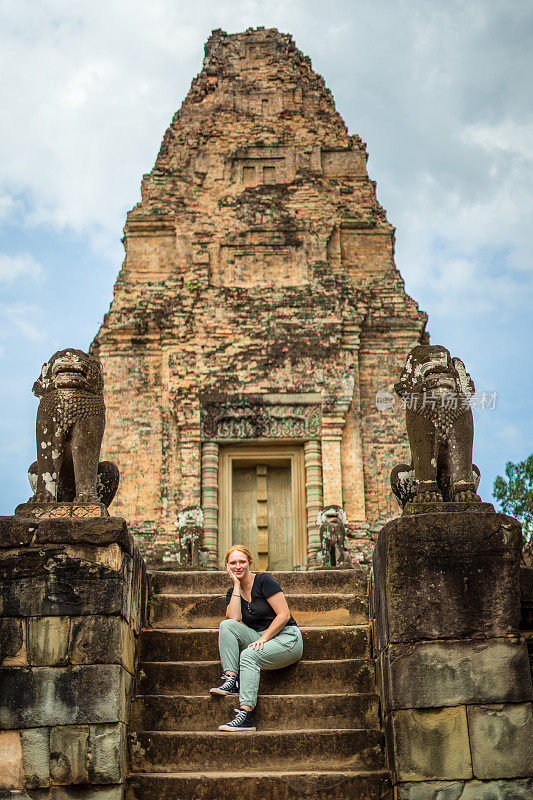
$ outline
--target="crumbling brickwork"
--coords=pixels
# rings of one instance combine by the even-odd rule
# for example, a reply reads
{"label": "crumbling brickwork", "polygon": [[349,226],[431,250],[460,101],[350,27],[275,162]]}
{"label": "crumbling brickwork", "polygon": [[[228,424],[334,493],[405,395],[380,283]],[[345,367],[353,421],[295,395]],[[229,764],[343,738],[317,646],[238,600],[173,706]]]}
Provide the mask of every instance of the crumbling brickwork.
{"label": "crumbling brickwork", "polygon": [[182,507],[201,505],[201,403],[236,396],[277,394],[320,397],[323,504],[342,504],[355,534],[363,537],[397,512],[389,484],[390,466],[405,457],[406,442],[401,409],[377,410],[376,390],[391,390],[409,351],[419,340],[427,318],[407,294],[394,262],[394,231],[376,197],[375,185],[367,175],[365,146],[358,135],[349,135],[327,88],[289,36],[274,30],[256,29],[232,35],[215,30],[206,44],[204,65],[164,137],[155,166],[142,180],[142,199],[128,215],[124,231],[125,261],[116,283],[113,301],[92,347],[104,366],[107,414],[104,451],[120,468],[121,484],[112,510],[126,517],[148,555],[154,546],[172,553],[176,536],[174,521]]}

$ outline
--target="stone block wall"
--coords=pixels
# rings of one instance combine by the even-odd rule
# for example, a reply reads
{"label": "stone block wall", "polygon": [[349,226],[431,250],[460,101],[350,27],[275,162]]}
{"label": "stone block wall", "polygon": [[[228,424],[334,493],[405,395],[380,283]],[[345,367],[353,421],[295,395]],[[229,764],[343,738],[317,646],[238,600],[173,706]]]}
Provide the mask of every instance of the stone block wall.
{"label": "stone block wall", "polygon": [[33,519],[18,517],[0,517],[0,796],[56,800],[119,800],[123,795],[126,766],[126,726],[135,667],[136,640],[142,624],[147,599],[145,566],[122,518],[100,518],[87,520]]}
{"label": "stone block wall", "polygon": [[533,695],[526,643],[520,634],[519,566],[522,534],[515,519],[496,513],[488,503],[468,511],[459,504],[441,504],[439,511],[406,515],[386,525],[380,532],[373,560],[372,591],[372,614],[377,675],[386,734],[389,764],[394,776],[398,800],[440,800],[445,796],[458,800],[525,800],[533,795]]}

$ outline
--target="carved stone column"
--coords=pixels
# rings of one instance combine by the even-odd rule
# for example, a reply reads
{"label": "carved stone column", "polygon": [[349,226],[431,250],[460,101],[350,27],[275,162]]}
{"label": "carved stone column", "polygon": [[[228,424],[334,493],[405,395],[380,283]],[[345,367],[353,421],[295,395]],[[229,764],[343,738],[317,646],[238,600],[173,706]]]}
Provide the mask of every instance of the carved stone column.
{"label": "carved stone column", "polygon": [[321,441],[312,440],[305,442],[304,447],[307,526],[307,543],[308,563],[310,567],[316,566],[316,555],[320,547],[320,540],[319,529],[316,524],[316,518],[323,505],[321,450]]}
{"label": "carved stone column", "polygon": [[208,547],[208,568],[217,568],[218,564],[218,479],[219,445],[214,442],[205,442],[202,446],[202,508],[204,515],[204,546]]}

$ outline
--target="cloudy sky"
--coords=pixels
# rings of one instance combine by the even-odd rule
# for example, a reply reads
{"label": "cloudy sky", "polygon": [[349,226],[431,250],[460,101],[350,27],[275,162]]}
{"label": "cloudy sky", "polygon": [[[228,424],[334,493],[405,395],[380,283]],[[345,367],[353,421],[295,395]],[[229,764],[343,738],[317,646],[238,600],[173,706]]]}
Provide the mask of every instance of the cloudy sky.
{"label": "cloudy sky", "polygon": [[202,64],[204,41],[215,27],[231,32],[262,25],[289,32],[325,79],[351,132],[361,135],[369,149],[368,171],[377,184],[379,198],[397,232],[396,260],[409,292],[429,314],[432,342],[444,344],[464,360],[480,392],[498,393],[496,408],[476,411],[475,460],[482,472],[481,496],[490,501],[494,476],[504,470],[506,460],[521,460],[533,451],[532,305],[533,301],[533,73],[533,3],[528,0],[249,0],[8,0],[0,0],[0,102],[3,114],[0,135],[0,514],[8,514],[29,495],[25,469],[35,457],[34,421],[37,402],[30,390],[44,360],[65,345],[87,349],[107,310],[123,253],[120,241],[126,213],[139,199],[141,175],[151,169],[165,130]]}

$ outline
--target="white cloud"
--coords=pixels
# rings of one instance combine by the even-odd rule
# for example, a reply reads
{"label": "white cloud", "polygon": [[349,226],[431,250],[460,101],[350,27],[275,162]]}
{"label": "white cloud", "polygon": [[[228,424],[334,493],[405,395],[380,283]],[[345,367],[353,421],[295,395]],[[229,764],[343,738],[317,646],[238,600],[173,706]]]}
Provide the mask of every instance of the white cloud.
{"label": "white cloud", "polygon": [[503,120],[492,125],[486,124],[466,125],[459,133],[456,158],[461,162],[461,148],[466,146],[471,156],[471,164],[466,163],[444,180],[437,174],[413,175],[413,186],[394,220],[398,227],[397,262],[411,292],[416,296],[426,292],[434,309],[458,313],[457,300],[462,314],[496,311],[498,315],[523,314],[526,322],[533,299],[533,228],[530,223],[533,213],[533,125]]}
{"label": "white cloud", "polygon": [[467,316],[491,315],[493,320],[506,321],[512,315],[521,313],[520,309],[530,308],[533,301],[533,276],[526,281],[519,275],[512,276],[509,272],[496,275],[487,274],[482,261],[471,259],[453,259],[433,267],[432,272],[426,281],[425,290],[430,294],[432,311],[450,319],[458,316],[464,319]]}
{"label": "white cloud", "polygon": [[41,266],[31,254],[25,253],[14,255],[13,256],[0,253],[0,282],[13,282],[20,278],[27,278],[35,280],[40,280],[43,276],[43,270]]}
{"label": "white cloud", "polygon": [[38,306],[21,302],[15,302],[10,304],[4,304],[0,305],[0,338],[3,339],[17,335],[21,336],[25,339],[35,342],[41,342],[45,337],[43,327],[41,323],[42,315],[42,311]]}
{"label": "white cloud", "polygon": [[493,125],[469,125],[462,131],[462,138],[467,142],[478,144],[491,153],[500,150],[515,154],[526,161],[533,161],[533,123],[520,123],[506,118]]}
{"label": "white cloud", "polygon": [[8,194],[0,194],[0,221],[4,221],[8,219],[15,211],[17,207],[17,204],[14,197],[13,197]]}
{"label": "white cloud", "polygon": [[0,188],[9,198],[23,193],[27,206],[26,223],[33,227],[44,225],[85,234],[96,246],[108,248],[114,257],[127,209],[138,201],[141,175],[152,167],[163,133],[201,63],[204,32],[201,20],[191,10],[169,1],[138,4],[114,0],[95,0],[90,5],[63,0],[53,0],[43,6],[28,2],[2,8],[4,18],[0,43],[0,66],[3,76],[0,92],[4,118],[10,121],[0,129],[0,148],[4,154],[0,166]]}

